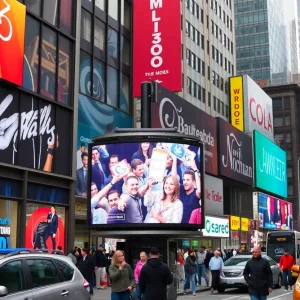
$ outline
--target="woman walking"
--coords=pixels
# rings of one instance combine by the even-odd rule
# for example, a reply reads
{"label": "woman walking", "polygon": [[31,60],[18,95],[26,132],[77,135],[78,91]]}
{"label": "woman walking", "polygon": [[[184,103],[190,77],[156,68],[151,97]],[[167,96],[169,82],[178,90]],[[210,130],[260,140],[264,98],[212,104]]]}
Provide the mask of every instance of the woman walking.
{"label": "woman walking", "polygon": [[131,290],[135,287],[134,278],[133,272],[131,266],[125,262],[124,253],[119,250],[115,252],[112,258],[111,265],[109,268],[109,274],[111,281],[111,289],[112,291],[111,296],[111,300],[129,300]]}
{"label": "woman walking", "polygon": [[134,271],[134,277],[136,285],[136,295],[138,300],[141,300],[142,298],[142,296],[139,285],[138,284],[141,271],[143,267],[147,261],[147,256],[145,252],[141,252],[140,255],[140,261],[138,262]]}
{"label": "woman walking", "polygon": [[191,281],[193,296],[196,296],[196,285],[195,281],[197,269],[195,254],[196,253],[192,250],[189,250],[188,253],[188,257],[186,258],[185,265],[185,269],[186,275],[184,287],[184,294],[186,294],[186,291],[189,287]]}

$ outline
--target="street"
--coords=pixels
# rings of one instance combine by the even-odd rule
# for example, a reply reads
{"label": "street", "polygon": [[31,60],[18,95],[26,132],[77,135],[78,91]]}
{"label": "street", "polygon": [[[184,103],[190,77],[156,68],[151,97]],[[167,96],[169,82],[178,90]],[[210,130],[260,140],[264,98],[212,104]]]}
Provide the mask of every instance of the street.
{"label": "street", "polygon": [[[197,293],[197,297],[190,295],[178,296],[178,299],[182,300],[193,299],[210,299],[214,300],[215,299],[226,300],[237,299],[235,300],[242,299],[250,299],[249,295],[245,292],[238,289],[230,289],[227,291],[224,292],[226,293],[218,294],[218,293],[211,295],[210,291],[203,292]],[[279,289],[274,289],[270,296],[269,295],[268,300],[291,300],[292,298],[292,291],[285,292],[283,288]]]}

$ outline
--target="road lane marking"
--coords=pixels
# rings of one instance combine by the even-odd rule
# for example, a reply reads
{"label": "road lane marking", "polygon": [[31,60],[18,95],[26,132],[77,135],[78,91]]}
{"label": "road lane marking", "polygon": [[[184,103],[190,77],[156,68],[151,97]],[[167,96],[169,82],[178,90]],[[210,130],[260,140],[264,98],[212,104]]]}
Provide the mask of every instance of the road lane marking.
{"label": "road lane marking", "polygon": [[292,294],[292,292],[288,292],[284,293],[284,294],[273,297],[268,298],[269,300],[274,299],[278,299],[286,296],[287,295]]}
{"label": "road lane marking", "polygon": [[235,296],[223,299],[221,300],[227,300],[231,299],[240,298],[240,294],[239,296]]}

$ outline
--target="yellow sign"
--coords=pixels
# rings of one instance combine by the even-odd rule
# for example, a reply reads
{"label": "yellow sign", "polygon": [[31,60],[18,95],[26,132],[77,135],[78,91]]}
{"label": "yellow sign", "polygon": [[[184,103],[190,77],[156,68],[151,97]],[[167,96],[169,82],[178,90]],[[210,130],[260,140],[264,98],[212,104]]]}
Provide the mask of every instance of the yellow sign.
{"label": "yellow sign", "polygon": [[239,230],[240,228],[240,217],[234,216],[230,216],[230,220],[231,230]]}
{"label": "yellow sign", "polygon": [[243,80],[242,76],[238,76],[236,77],[231,77],[230,80],[230,94],[231,120],[231,124],[236,128],[242,131],[244,131],[244,115],[243,84]]}
{"label": "yellow sign", "polygon": [[241,230],[244,231],[248,231],[249,229],[249,219],[247,218],[241,218]]}

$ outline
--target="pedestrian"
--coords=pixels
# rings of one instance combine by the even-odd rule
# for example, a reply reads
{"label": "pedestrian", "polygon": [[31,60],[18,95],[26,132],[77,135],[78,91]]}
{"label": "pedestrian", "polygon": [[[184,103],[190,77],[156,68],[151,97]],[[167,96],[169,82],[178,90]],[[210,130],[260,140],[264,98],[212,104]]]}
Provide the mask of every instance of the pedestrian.
{"label": "pedestrian", "polygon": [[203,276],[206,282],[206,285],[209,286],[209,282],[206,270],[205,264],[205,260],[206,256],[205,247],[202,246],[198,252],[196,253],[197,261],[196,259],[197,266],[198,282],[200,286],[201,284],[201,277]]}
{"label": "pedestrian", "polygon": [[139,284],[139,279],[141,271],[143,267],[147,261],[147,254],[145,252],[141,252],[140,255],[140,260],[136,265],[134,272],[134,276],[136,285],[136,296],[138,300],[140,300],[142,299],[142,295]]}
{"label": "pedestrian", "polygon": [[125,257],[123,251],[118,250],[114,254],[112,258],[110,267],[109,268],[109,274],[111,281],[111,300],[129,300],[132,289],[135,287],[134,278],[133,272],[131,266],[125,262]]}
{"label": "pedestrian", "polygon": [[196,296],[196,277],[197,269],[195,253],[193,250],[189,250],[189,253],[188,251],[189,256],[186,258],[185,265],[186,278],[185,279],[184,290],[183,294],[185,295],[186,294],[186,290],[190,287],[190,283],[191,281],[193,296]]}
{"label": "pedestrian", "polygon": [[209,269],[209,264],[210,260],[214,255],[212,251],[212,248],[208,248],[206,252],[205,265],[206,271],[208,275],[209,281],[211,280],[211,273]]}
{"label": "pedestrian", "polygon": [[68,256],[76,266],[77,264],[77,260],[78,252],[75,248],[74,250],[71,250],[73,251],[69,253]]}
{"label": "pedestrian", "polygon": [[261,251],[260,247],[254,247],[252,252],[253,254],[252,259],[248,260],[245,267],[244,272],[244,277],[249,287],[249,294],[251,300],[266,300],[268,295],[272,292],[273,282],[273,277],[271,269],[268,260],[261,256]]}
{"label": "pedestrian", "polygon": [[90,289],[90,292],[89,292],[92,297],[93,293],[93,278],[92,276],[95,266],[94,262],[92,258],[88,253],[89,252],[88,249],[82,248],[84,249],[81,249],[82,256],[82,260],[79,263],[78,269],[79,269],[84,278],[88,281]]}
{"label": "pedestrian", "polygon": [[159,255],[159,251],[156,247],[150,249],[150,258],[147,262],[142,268],[139,280],[139,286],[141,291],[143,295],[143,300],[154,300],[152,299],[161,300],[167,300],[167,286],[173,282],[173,277],[167,265],[162,262]]}
{"label": "pedestrian", "polygon": [[185,280],[184,263],[184,261],[183,254],[181,249],[178,249],[177,256],[177,263],[179,271],[179,275],[180,281],[181,282]]}
{"label": "pedestrian", "polygon": [[289,284],[291,291],[292,289],[292,284],[293,286],[292,279],[292,273],[291,269],[296,263],[294,257],[290,254],[289,253],[288,249],[286,249],[285,248],[284,253],[280,258],[279,265],[282,271],[283,281],[283,282],[285,286],[285,291],[288,291],[288,286]]}
{"label": "pedestrian", "polygon": [[237,255],[237,251],[235,250],[236,249],[232,250],[232,255],[235,256]]}
{"label": "pedestrian", "polygon": [[101,281],[104,281],[105,279],[106,272],[107,260],[106,256],[104,252],[104,245],[102,244],[100,244],[98,248],[98,250],[96,250],[93,257],[95,264],[96,285],[96,288],[99,289],[105,289],[105,287],[101,285]]}
{"label": "pedestrian", "polygon": [[183,254],[184,260],[185,263],[186,258],[190,255],[188,254],[190,249],[186,249],[184,255]]}
{"label": "pedestrian", "polygon": [[211,272],[212,276],[211,292],[213,295],[214,291],[218,288],[219,283],[220,273],[222,270],[224,265],[223,260],[220,256],[220,253],[217,249],[214,253],[214,255],[210,260],[209,264],[209,268]]}

